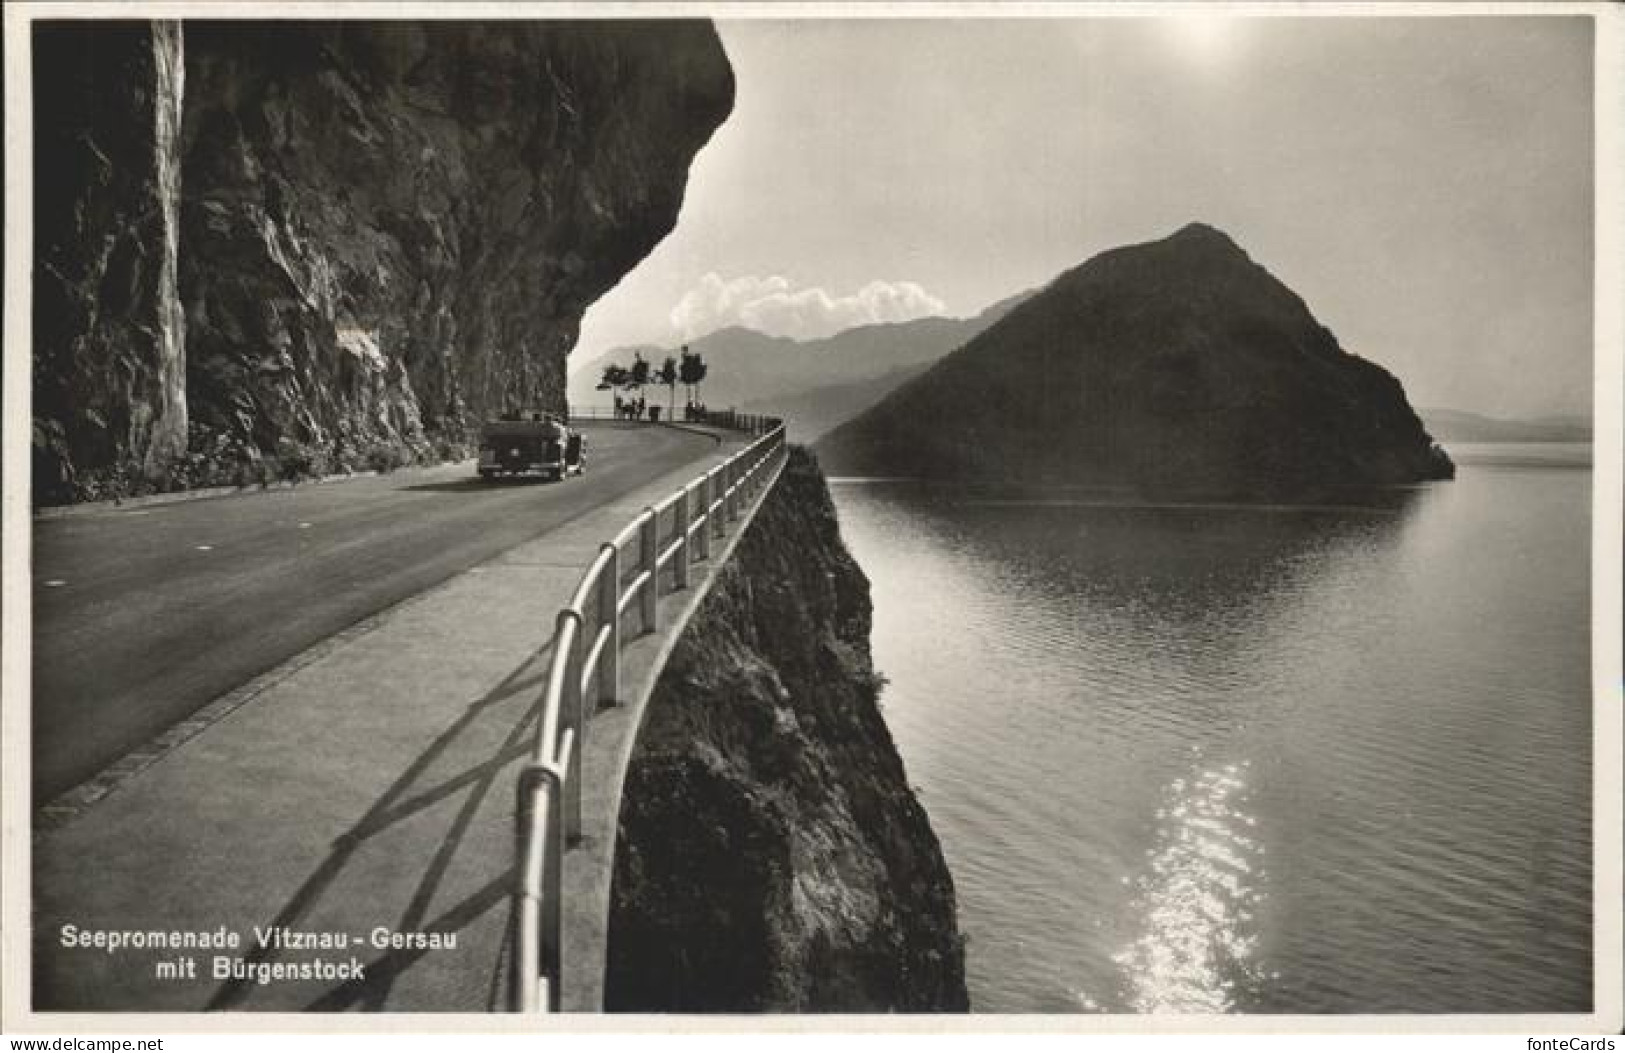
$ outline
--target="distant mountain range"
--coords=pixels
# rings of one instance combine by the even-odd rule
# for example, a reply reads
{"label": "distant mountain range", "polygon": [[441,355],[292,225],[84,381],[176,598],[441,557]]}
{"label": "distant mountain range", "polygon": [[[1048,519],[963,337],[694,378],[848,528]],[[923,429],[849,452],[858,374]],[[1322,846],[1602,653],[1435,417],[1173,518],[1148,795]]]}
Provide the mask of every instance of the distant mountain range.
{"label": "distant mountain range", "polygon": [[[792,439],[810,443],[832,427],[868,408],[883,396],[988,328],[1033,293],[1029,291],[1000,301],[972,318],[929,317],[903,322],[858,326],[821,339],[801,341],[768,335],[741,327],[729,327],[689,342],[687,347],[705,357],[709,372],[701,393],[706,406],[776,414],[792,421]],[[572,406],[601,405],[611,401],[610,393],[595,390],[605,363],[629,364],[636,352],[656,366],[668,355],[677,356],[679,349],[646,345],[616,348],[598,357],[572,377],[570,388]],[[665,393],[651,388],[646,397],[659,400]]]}
{"label": "distant mountain range", "polygon": [[1440,441],[1474,442],[1590,442],[1594,436],[1591,418],[1575,416],[1548,417],[1510,420],[1494,418],[1464,411],[1440,408],[1422,408],[1418,412],[1431,434]]}
{"label": "distant mountain range", "polygon": [[1339,485],[1396,483],[1453,476],[1453,463],[1427,434],[1395,377],[1374,363],[1346,352],[1293,291],[1252,260],[1224,232],[1193,223],[1163,240],[1104,252],[1060,276],[988,329],[820,440],[815,447],[826,467],[837,472],[947,479],[992,479],[1101,486],[1146,492],[1228,497],[1298,495]]}
{"label": "distant mountain range", "polygon": [[[995,303],[976,316],[962,319],[936,317],[855,327],[824,338],[800,341],[733,326],[691,341],[688,347],[703,354],[711,369],[702,393],[708,406],[779,415],[791,422],[791,439],[810,444],[869,409],[995,324],[1041,290],[1030,290]],[[1592,437],[1592,420],[1578,416],[1502,419],[1450,408],[1423,408],[1415,411],[1432,437],[1443,442],[1589,442]],[[611,395],[595,389],[605,363],[628,364],[638,352],[655,366],[679,349],[637,344],[604,352],[573,377],[569,386],[573,406],[607,405]],[[652,388],[648,396],[659,402],[664,393]]]}

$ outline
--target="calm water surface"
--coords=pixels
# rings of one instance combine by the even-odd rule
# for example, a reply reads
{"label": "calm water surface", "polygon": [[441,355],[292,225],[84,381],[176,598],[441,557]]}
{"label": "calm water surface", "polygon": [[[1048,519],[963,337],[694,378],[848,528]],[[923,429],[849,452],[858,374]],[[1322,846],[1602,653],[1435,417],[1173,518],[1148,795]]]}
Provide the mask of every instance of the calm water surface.
{"label": "calm water surface", "polygon": [[1461,447],[1456,482],[1351,497],[1334,508],[1124,507],[1077,499],[1030,501],[895,482],[834,484],[846,539],[874,583],[876,662],[889,679],[884,711],[956,876],[974,1009],[987,1012],[1546,1012],[1590,1009],[1589,474],[1582,449]]}

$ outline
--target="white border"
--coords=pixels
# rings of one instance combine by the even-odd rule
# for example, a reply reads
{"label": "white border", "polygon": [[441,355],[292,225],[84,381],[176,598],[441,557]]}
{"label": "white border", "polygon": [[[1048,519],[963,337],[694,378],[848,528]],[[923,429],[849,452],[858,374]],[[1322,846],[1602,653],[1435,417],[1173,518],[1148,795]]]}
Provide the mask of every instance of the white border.
{"label": "white border", "polygon": [[[4,12],[6,149],[3,448],[0,455],[4,637],[0,675],[3,781],[0,786],[3,912],[0,918],[0,1029],[12,1033],[319,1034],[568,1032],[578,1034],[693,1032],[760,1033],[819,1032],[1000,1034],[1143,1033],[1168,1034],[1587,1034],[1618,1033],[1622,1026],[1622,784],[1621,780],[1622,690],[1622,475],[1625,329],[1620,180],[1625,171],[1625,115],[1620,60],[1625,54],[1625,11],[1607,3],[1021,3],[491,3],[283,0],[276,4],[196,0],[120,3],[8,3]],[[32,216],[31,21],[54,18],[400,19],[641,18],[672,16],[729,19],[763,18],[1112,17],[1215,12],[1231,14],[1267,17],[1587,15],[1595,18],[1596,295],[1593,565],[1595,1000],[1592,1014],[1107,1017],[978,1015],[969,1017],[767,1016],[708,1018],[652,1016],[577,1017],[541,1022],[474,1014],[135,1014],[33,1013],[28,1006],[31,967],[29,826],[30,538],[29,494]]]}

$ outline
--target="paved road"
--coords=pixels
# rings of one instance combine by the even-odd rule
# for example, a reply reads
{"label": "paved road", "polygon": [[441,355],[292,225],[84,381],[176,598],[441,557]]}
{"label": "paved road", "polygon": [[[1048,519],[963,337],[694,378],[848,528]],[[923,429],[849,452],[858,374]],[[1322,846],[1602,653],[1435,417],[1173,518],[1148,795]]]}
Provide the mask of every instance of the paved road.
{"label": "paved road", "polygon": [[34,528],[33,794],[38,807],[205,704],[349,625],[570,520],[715,449],[710,437],[666,428],[629,428],[589,424],[589,467],[585,476],[560,483],[485,483],[473,477],[472,463],[406,471],[374,479],[36,521]]}

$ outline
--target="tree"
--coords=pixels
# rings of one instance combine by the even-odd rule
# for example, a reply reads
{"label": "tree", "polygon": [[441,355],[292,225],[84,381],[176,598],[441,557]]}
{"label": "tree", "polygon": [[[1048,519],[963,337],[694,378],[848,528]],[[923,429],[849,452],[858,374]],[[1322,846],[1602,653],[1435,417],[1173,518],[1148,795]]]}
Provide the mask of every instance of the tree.
{"label": "tree", "polygon": [[618,390],[627,386],[629,377],[629,372],[627,368],[614,363],[604,366],[601,379],[597,386],[597,390]]}
{"label": "tree", "polygon": [[688,399],[692,402],[698,401],[698,387],[703,383],[708,371],[707,364],[699,353],[690,351],[686,344],[681,349],[681,360],[679,366],[679,378],[688,390]]}
{"label": "tree", "polygon": [[628,389],[637,391],[641,393],[641,389],[650,382],[650,366],[640,353],[635,352],[633,362],[628,371],[628,378],[625,385]]}
{"label": "tree", "polygon": [[668,420],[674,419],[675,387],[678,381],[679,373],[677,361],[674,357],[668,355],[664,360],[656,376],[658,382],[668,387]]}

